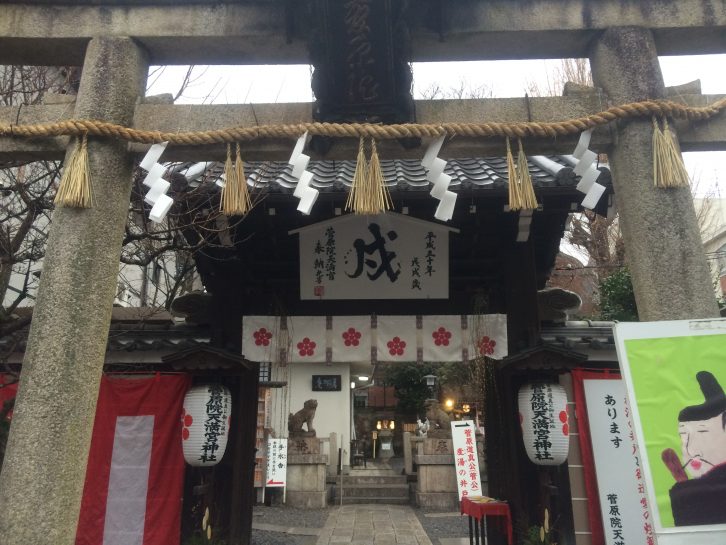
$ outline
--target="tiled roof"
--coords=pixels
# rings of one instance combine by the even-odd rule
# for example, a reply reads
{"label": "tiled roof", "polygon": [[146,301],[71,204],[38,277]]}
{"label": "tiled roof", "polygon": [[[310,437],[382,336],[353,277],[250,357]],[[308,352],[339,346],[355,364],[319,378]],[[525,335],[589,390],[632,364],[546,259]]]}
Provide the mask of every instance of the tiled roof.
{"label": "tiled roof", "polygon": [[614,352],[615,346],[612,328],[615,322],[581,320],[583,321],[569,321],[561,325],[542,325],[541,338],[545,343],[562,346],[567,349],[576,350],[586,348],[597,350],[608,350]]}
{"label": "tiled roof", "polygon": [[[505,189],[508,183],[506,159],[501,157],[448,160],[445,172],[453,178],[450,187],[453,191],[471,189]],[[528,158],[529,169],[535,188],[572,187],[579,181],[572,168],[576,160],[568,156],[533,156]],[[426,173],[419,160],[404,159],[380,160],[386,186],[393,190],[400,191],[420,189],[426,190],[432,187],[426,178]],[[292,166],[284,162],[249,162],[244,165],[249,185],[271,191],[287,192],[296,186],[297,180],[291,176]],[[313,174],[311,185],[320,190],[347,190],[352,184],[356,162],[351,160],[334,161],[323,160],[310,162],[307,170]],[[223,171],[223,165],[218,162],[207,165],[206,180],[218,180]],[[604,185],[610,185],[610,171],[606,168],[601,168],[602,173],[597,182]],[[172,167],[173,171],[184,174],[191,168],[190,164],[179,164]]]}

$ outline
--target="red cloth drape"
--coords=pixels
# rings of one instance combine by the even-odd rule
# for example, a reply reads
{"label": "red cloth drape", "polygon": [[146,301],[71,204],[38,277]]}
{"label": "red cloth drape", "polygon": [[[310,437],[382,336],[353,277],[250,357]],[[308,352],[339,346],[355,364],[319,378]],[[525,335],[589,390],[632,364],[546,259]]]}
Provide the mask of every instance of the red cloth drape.
{"label": "red cloth drape", "polygon": [[[11,381],[10,376],[0,373],[0,409],[4,404],[5,402],[11,400],[15,398],[17,394],[18,383],[14,382],[10,384],[7,383]],[[6,419],[11,420],[13,411],[9,411]]]}
{"label": "red cloth drape", "polygon": [[[142,545],[178,545],[180,536],[181,502],[183,491],[184,463],[181,438],[181,414],[184,395],[190,385],[190,378],[182,375],[166,376],[159,375],[149,378],[102,378],[75,545],[106,545],[124,542],[124,531],[133,536],[143,535]],[[124,494],[134,487],[145,495],[145,508],[143,498],[130,501],[132,516],[126,516]],[[116,498],[115,507],[109,507],[110,497]],[[142,430],[137,437],[133,435],[136,429]]]}
{"label": "red cloth drape", "polygon": [[513,530],[509,505],[505,502],[499,501],[477,501],[473,500],[468,497],[462,497],[460,506],[462,514],[465,514],[478,520],[482,520],[482,517],[491,516],[501,517],[499,526],[506,533],[509,545],[513,544]]}

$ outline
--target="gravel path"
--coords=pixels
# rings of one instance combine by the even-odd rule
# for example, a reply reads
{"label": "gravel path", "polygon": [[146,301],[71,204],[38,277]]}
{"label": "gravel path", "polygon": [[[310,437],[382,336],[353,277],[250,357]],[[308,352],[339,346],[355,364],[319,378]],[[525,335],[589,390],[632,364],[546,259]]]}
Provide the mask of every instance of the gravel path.
{"label": "gravel path", "polygon": [[420,509],[414,507],[413,509],[425,531],[434,544],[439,544],[439,538],[468,538],[468,518],[457,513],[451,512],[442,513],[440,512]]}
{"label": "gravel path", "polygon": [[[287,528],[323,528],[329,513],[329,508],[317,509],[302,509],[280,506],[269,506],[260,505],[253,508],[253,526],[259,523],[274,525]],[[317,540],[317,536],[298,535],[280,532],[252,529],[252,545],[314,545]]]}

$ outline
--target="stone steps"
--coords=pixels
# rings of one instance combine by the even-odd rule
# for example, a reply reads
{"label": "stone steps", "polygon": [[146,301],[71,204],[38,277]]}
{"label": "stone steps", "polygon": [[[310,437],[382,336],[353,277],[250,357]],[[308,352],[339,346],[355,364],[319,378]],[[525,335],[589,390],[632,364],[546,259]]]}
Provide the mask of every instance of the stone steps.
{"label": "stone steps", "polygon": [[359,485],[397,485],[406,484],[408,478],[404,475],[392,475],[389,474],[385,475],[348,475],[344,476],[344,484]]}
{"label": "stone steps", "polygon": [[[344,476],[342,486],[342,504],[376,503],[381,504],[409,504],[409,487],[406,476],[389,474],[374,475],[357,473],[359,474]],[[336,483],[334,503],[338,505],[341,503],[341,487],[339,479]]]}
{"label": "stone steps", "polygon": [[[409,497],[401,498],[397,498],[388,496],[374,497],[345,497],[344,495],[342,505],[365,504],[375,504],[398,505],[409,505],[410,503]],[[336,496],[334,505],[341,505],[340,498]]]}

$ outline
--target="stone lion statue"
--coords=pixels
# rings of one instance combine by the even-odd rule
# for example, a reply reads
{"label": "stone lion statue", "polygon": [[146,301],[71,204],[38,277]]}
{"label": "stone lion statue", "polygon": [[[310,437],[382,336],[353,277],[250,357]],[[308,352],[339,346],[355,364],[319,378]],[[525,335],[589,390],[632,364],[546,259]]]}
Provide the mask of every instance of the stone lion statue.
{"label": "stone lion statue", "polygon": [[564,323],[568,318],[568,314],[576,312],[582,305],[582,299],[577,293],[560,288],[546,288],[538,291],[537,295],[539,316],[540,321],[558,323]]}
{"label": "stone lion statue", "polygon": [[424,404],[426,411],[426,417],[429,423],[430,430],[440,429],[450,433],[450,424],[451,420],[448,414],[442,410],[438,401],[431,399],[427,399]]}
{"label": "stone lion statue", "polygon": [[[313,426],[313,421],[318,403],[316,399],[311,399],[304,402],[304,407],[294,414],[290,413],[288,420],[288,431],[291,436],[315,436],[315,430]],[[307,433],[302,431],[302,425],[306,423],[307,429]]]}

